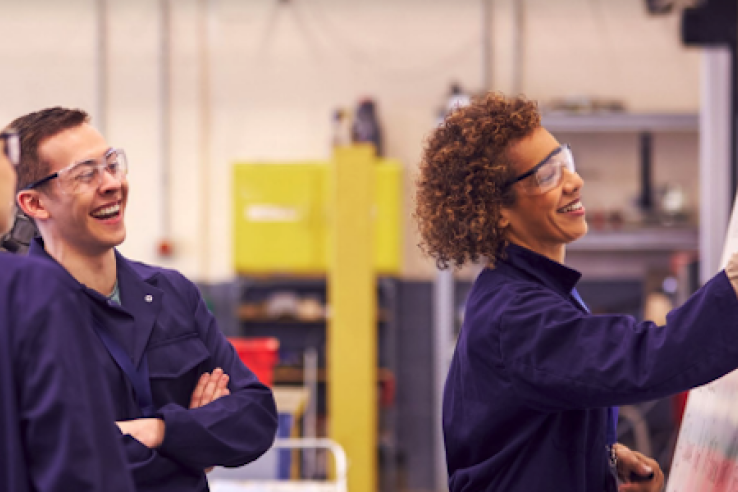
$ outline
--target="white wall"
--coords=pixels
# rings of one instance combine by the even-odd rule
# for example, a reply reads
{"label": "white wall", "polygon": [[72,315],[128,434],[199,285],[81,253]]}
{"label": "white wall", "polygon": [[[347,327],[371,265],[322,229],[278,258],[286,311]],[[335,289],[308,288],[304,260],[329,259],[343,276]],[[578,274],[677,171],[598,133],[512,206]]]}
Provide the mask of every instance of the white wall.
{"label": "white wall", "polygon": [[[433,125],[434,113],[453,79],[471,90],[481,90],[481,0],[455,0],[185,0],[172,0],[172,156],[175,172],[170,179],[171,230],[177,253],[165,262],[155,254],[162,226],[159,66],[159,2],[152,0],[108,0],[109,81],[106,132],[110,144],[126,148],[132,165],[128,223],[129,235],[121,251],[135,259],[174,266],[195,279],[214,281],[230,278],[231,235],[230,164],[235,160],[262,160],[324,158],[329,155],[331,111],[338,106],[352,107],[362,95],[375,96],[384,128],[387,153],[402,160],[408,167],[407,191],[410,202],[412,177],[425,135]],[[642,0],[527,0],[523,93],[540,100],[579,94],[623,99],[631,111],[698,111],[699,53],[680,47],[677,17],[655,18],[646,16]],[[95,0],[0,0],[0,62],[2,66],[0,122],[51,105],[78,106],[95,113]],[[512,90],[512,0],[493,0],[493,89]],[[656,176],[675,175],[694,188],[689,200],[696,204],[697,136],[691,141],[656,139]],[[615,138],[615,143],[584,139],[576,142],[580,157],[609,169],[614,161],[637,173],[637,149]],[[433,264],[418,256],[413,228],[408,218],[405,272],[414,277],[430,275]],[[624,193],[601,181],[591,196],[606,207],[621,200]],[[637,185],[621,175],[629,199]],[[202,66],[202,46],[207,48],[209,66]],[[206,73],[209,86],[202,85]]]}

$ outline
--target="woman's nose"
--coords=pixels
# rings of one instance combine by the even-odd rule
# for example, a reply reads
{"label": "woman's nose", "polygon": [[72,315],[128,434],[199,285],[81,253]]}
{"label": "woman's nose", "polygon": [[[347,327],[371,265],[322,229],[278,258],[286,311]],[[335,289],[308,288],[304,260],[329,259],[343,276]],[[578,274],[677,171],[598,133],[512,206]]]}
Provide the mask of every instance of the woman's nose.
{"label": "woman's nose", "polygon": [[567,169],[563,169],[564,175],[564,186],[565,192],[570,193],[576,192],[582,188],[584,184],[584,182],[580,175],[575,171],[570,171]]}

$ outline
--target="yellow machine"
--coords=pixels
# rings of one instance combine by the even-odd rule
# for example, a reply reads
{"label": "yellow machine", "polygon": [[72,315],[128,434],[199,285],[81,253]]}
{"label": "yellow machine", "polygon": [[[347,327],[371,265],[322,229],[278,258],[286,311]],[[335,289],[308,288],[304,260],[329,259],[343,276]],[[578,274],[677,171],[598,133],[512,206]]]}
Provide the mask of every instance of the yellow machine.
{"label": "yellow machine", "polygon": [[[280,163],[236,163],[233,167],[233,260],[236,273],[243,274],[285,273],[290,274],[325,274],[328,267],[329,248],[328,241],[332,210],[328,195],[328,181],[332,163],[327,161]],[[373,166],[374,176],[374,191],[372,212],[373,258],[375,272],[380,275],[399,275],[401,260],[402,166],[394,159],[376,159]]]}

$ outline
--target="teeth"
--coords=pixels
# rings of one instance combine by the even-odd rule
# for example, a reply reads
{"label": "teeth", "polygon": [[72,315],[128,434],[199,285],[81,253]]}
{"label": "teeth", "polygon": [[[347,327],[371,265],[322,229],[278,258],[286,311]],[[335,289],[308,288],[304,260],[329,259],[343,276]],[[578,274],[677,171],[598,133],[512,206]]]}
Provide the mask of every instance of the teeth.
{"label": "teeth", "polygon": [[116,214],[120,211],[120,207],[119,203],[108,207],[103,208],[91,214],[95,217],[100,218],[111,216]]}
{"label": "teeth", "polygon": [[560,212],[565,213],[581,209],[581,208],[583,208],[582,202],[578,201],[562,209],[560,209]]}

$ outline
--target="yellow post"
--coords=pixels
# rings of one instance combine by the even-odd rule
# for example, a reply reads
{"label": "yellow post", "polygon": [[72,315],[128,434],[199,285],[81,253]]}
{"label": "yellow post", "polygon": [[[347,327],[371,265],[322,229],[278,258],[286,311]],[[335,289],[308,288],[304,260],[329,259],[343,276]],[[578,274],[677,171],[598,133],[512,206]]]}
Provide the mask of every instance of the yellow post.
{"label": "yellow post", "polygon": [[377,378],[376,283],[372,265],[371,209],[373,200],[374,152],[372,146],[338,147],[334,153],[330,185],[331,225],[329,276],[329,302],[331,313],[328,329],[328,412],[330,437],[344,447],[348,458],[348,491],[353,492],[375,492],[377,488]]}

